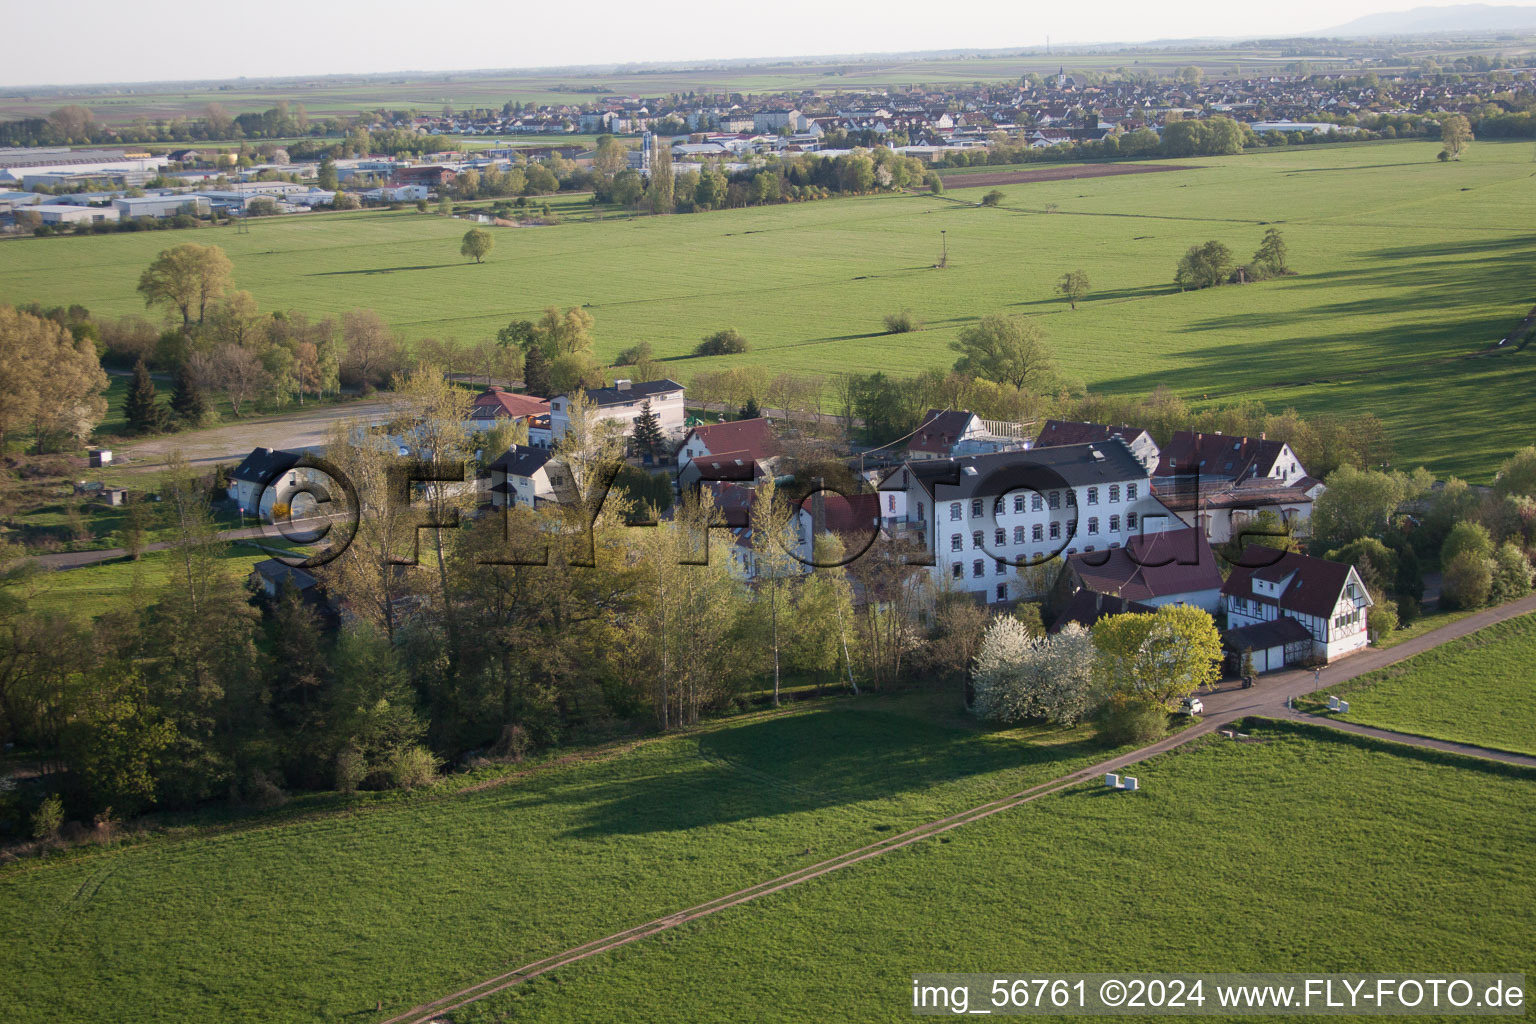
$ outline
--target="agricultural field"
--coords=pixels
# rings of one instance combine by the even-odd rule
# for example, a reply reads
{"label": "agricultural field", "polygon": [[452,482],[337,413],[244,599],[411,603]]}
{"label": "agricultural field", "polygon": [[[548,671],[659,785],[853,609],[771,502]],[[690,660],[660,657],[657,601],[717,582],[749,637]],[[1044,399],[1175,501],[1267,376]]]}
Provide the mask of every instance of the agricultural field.
{"label": "agricultural field", "polygon": [[1536,755],[1536,689],[1529,667],[1536,662],[1536,615],[1527,615],[1490,626],[1468,636],[1312,696],[1304,704],[1314,713],[1326,715],[1326,698],[1331,694],[1346,698],[1350,705],[1348,721],[1422,736]]}
{"label": "agricultural field", "polygon": [[[996,312],[1038,318],[1066,381],[1110,393],[1142,393],[1164,384],[1196,402],[1255,400],[1304,412],[1375,413],[1385,421],[1403,464],[1485,481],[1536,419],[1536,349],[1472,358],[1502,338],[1536,303],[1529,275],[1536,234],[1509,210],[1531,197],[1531,144],[1475,143],[1460,163],[1440,164],[1435,144],[1406,142],[1354,147],[1318,147],[1189,161],[1187,170],[1005,185],[997,208],[977,205],[985,188],[952,188],[944,195],[887,195],[659,218],[607,216],[543,227],[496,229],[496,249],[482,266],[457,255],[465,222],[407,211],[294,216],[257,222],[248,236],[227,229],[4,242],[0,302],[82,303],[100,314],[140,312],[136,277],[158,250],[179,241],[218,242],[231,254],[237,282],[267,308],[301,308],[315,315],[371,306],[408,338],[448,335],[471,341],[550,305],[587,305],[595,318],[599,357],[646,340],[685,384],[697,371],[742,364],[821,375],[852,368],[908,374],[953,362],[949,344],[964,325]],[[1296,275],[1271,282],[1180,294],[1170,283],[1178,257],[1192,245],[1216,238],[1245,260],[1271,225],[1283,230]],[[744,356],[687,358],[701,336],[728,325],[742,330],[753,347]],[[1052,291],[1062,272],[1087,270],[1094,290],[1074,313]],[[925,323],[922,331],[884,335],[881,317],[906,307]],[[937,270],[942,239],[949,254],[949,269]]]}
{"label": "agricultural field", "polygon": [[[297,806],[243,826],[184,829],[130,844],[0,869],[0,920],[15,950],[0,993],[16,1022],[68,1019],[371,1020],[487,976],[1061,773],[1096,757],[1078,734],[979,733],[900,700],[859,698],[799,712],[749,715],[683,736],[615,746],[606,755],[501,778],[504,783],[354,802],[349,813]],[[1078,970],[1428,970],[1536,968],[1526,922],[1536,910],[1521,854],[1533,841],[1533,773],[1278,724],[1259,731],[1268,742],[1238,745],[1211,740],[1138,766],[1145,789],[1134,797],[1085,786],[1001,814],[543,978],[455,1020],[725,1020],[749,1005],[760,1020],[848,1019],[896,1020],[911,971]],[[1478,886],[1461,883],[1468,850],[1478,850]]]}
{"label": "agricultural field", "polygon": [[494,972],[802,866],[1091,763],[1105,755],[1086,729],[982,731],[958,714],[958,693],[926,697],[833,699],[806,710],[749,714],[684,734],[615,746],[533,771],[487,774],[468,787],[462,775],[416,795],[362,794],[327,812],[306,812],[303,801],[242,826],[187,828],[136,842],[0,867],[0,928],[8,935],[8,968],[0,974],[0,998],[13,1022],[92,1020],[334,1021],[372,1018],[377,1001],[397,1011]]}
{"label": "agricultural field", "polygon": [[[1339,734],[1277,724],[1260,726],[1263,743],[1211,741],[1140,764],[1141,792],[1131,795],[1088,786],[1063,792],[877,859],[561,970],[458,1014],[456,1022],[723,1020],[751,1006],[754,1021],[820,1020],[893,1021],[910,1017],[911,975],[930,972],[1012,973],[1030,978],[1072,971],[1443,971],[1450,964],[1532,972],[1536,951],[1527,923],[1536,906],[1522,851],[1535,840],[1536,773],[1418,751],[1402,752]],[[1468,858],[1476,858],[1476,885],[1467,884]]]}

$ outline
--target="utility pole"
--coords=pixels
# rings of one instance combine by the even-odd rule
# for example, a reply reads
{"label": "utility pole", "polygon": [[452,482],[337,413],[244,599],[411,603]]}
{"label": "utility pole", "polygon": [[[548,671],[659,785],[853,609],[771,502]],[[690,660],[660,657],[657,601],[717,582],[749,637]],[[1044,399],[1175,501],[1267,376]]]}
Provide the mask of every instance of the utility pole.
{"label": "utility pole", "polygon": [[939,265],[941,269],[947,267],[947,231],[941,228],[941,261]]}

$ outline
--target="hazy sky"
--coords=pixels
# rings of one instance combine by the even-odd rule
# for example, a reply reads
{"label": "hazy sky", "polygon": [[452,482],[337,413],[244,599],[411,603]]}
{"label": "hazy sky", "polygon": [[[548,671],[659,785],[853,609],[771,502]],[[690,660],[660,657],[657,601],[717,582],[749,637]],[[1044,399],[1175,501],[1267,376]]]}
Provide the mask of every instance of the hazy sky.
{"label": "hazy sky", "polygon": [[[128,5],[104,0],[75,0],[59,27],[64,36],[24,34],[49,45],[10,45],[0,63],[0,86],[306,75],[407,70],[462,70],[627,62],[1040,45],[1049,36],[1053,43],[1144,40],[1169,37],[1279,35],[1319,30],[1370,13],[1406,9],[1437,0],[1294,0],[1281,4],[1232,3],[1228,0],[1102,0],[1074,3],[1008,0],[882,0],[878,3],[801,0],[721,4],[700,0],[525,2],[400,3],[395,0],[329,0],[300,4],[289,0],[205,5],[153,0]],[[28,18],[15,11],[7,24],[24,30]]]}

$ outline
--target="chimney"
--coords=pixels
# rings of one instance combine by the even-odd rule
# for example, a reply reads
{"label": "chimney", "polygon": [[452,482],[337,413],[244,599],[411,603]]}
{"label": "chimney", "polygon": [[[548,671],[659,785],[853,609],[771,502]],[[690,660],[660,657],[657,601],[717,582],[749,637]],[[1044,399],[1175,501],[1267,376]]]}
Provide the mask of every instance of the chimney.
{"label": "chimney", "polygon": [[631,390],[632,383],[631,379],[617,379],[615,383],[615,388],[617,391],[624,392]]}

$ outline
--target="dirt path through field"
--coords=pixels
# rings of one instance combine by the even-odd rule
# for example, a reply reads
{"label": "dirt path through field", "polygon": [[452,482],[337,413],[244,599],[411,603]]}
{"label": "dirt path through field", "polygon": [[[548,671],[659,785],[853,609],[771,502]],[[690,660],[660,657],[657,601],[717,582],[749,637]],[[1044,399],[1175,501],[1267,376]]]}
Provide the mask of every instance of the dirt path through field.
{"label": "dirt path through field", "polygon": [[[1312,692],[1322,681],[1333,686],[1513,617],[1536,610],[1535,595],[1481,612],[1388,649],[1371,649],[1321,671],[1325,681],[1305,669],[1273,673],[1251,689],[1229,687],[1203,697],[1207,710],[1200,723],[1154,743],[1018,792],[928,823],[843,854],[518,967],[384,1020],[381,1024],[431,1024],[451,1012],[556,969],[623,946],[910,845],[1122,769],[1211,734],[1244,717],[1298,718],[1287,709],[1288,700]],[[1524,764],[1526,758],[1462,745],[1453,752]],[[1391,734],[1389,740],[1430,749],[1447,749],[1445,743],[1402,734]],[[1326,720],[1314,720],[1318,725],[1334,725]]]}
{"label": "dirt path through field", "polygon": [[1164,164],[1132,164],[1105,163],[1101,164],[1075,164],[1051,166],[1012,171],[944,174],[939,173],[945,188],[964,188],[1033,183],[1037,182],[1094,178],[1149,173],[1198,169],[1190,165]]}

